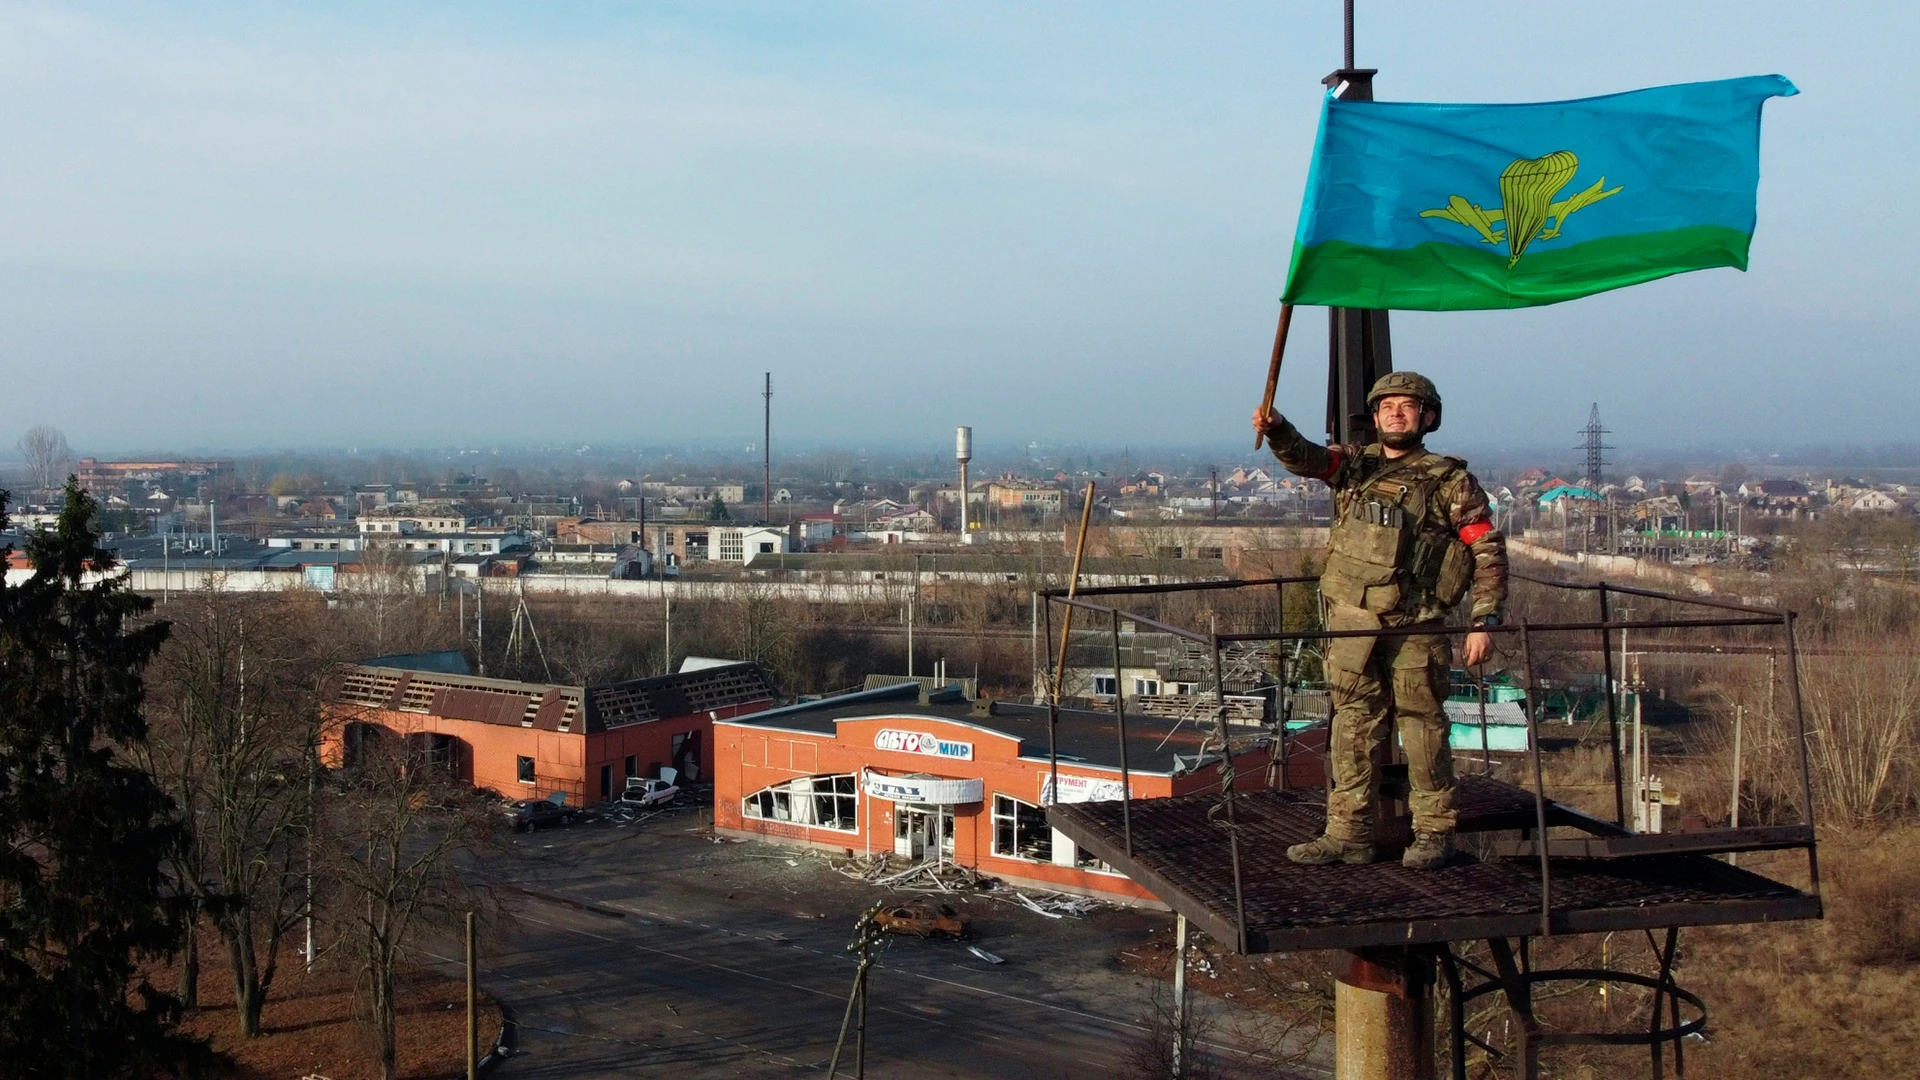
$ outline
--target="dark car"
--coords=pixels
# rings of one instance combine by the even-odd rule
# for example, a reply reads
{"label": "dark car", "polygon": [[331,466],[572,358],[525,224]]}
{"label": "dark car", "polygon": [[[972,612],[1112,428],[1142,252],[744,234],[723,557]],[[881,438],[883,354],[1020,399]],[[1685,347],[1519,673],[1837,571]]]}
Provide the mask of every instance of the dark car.
{"label": "dark car", "polygon": [[523,831],[554,824],[571,825],[575,815],[573,810],[550,800],[519,800],[508,804],[503,812],[510,825]]}

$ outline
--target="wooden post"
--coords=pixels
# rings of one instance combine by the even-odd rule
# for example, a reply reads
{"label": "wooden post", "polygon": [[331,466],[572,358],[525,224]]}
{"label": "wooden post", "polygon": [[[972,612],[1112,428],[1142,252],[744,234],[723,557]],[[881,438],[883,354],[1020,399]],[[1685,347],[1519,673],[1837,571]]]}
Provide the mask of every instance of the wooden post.
{"label": "wooden post", "polygon": [[[1274,344],[1270,359],[1270,365],[1264,393],[1261,412],[1263,416],[1271,411],[1276,392],[1286,341],[1289,333],[1293,307],[1292,303],[1282,303]],[[1263,431],[1256,433],[1255,450],[1260,449],[1266,435]],[[1217,488],[1215,515],[1217,517]]]}
{"label": "wooden post", "polygon": [[474,912],[468,911],[465,917],[466,1003],[466,1073],[468,1080],[477,1080],[478,1052],[476,948]]}

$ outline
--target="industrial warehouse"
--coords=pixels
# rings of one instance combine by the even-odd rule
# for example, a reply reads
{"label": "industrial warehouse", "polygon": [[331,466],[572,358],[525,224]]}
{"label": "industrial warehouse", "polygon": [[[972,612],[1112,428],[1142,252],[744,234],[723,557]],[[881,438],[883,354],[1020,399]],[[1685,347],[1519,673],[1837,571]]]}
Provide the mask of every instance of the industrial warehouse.
{"label": "industrial warehouse", "polygon": [[[1180,718],[1128,715],[1123,751],[1112,711],[1060,709],[1051,758],[1048,707],[965,697],[958,685],[933,688],[909,682],[714,721],[714,828],[720,833],[860,854],[893,854],[909,860],[956,864],[1018,884],[1108,896],[1158,906],[1153,895],[1049,826],[1045,807],[1057,803],[1160,798],[1221,789],[1220,744],[1210,725]],[[1239,790],[1323,784],[1322,762],[1296,741],[1289,740],[1284,777],[1272,733],[1262,729],[1234,739],[1233,784]]]}

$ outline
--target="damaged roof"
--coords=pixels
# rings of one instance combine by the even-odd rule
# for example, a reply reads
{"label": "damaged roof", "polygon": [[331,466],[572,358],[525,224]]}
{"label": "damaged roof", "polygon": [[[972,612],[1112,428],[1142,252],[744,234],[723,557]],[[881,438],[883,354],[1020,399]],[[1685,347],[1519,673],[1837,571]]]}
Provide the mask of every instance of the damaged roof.
{"label": "damaged roof", "polygon": [[[994,700],[967,701],[955,687],[928,693],[912,682],[812,701],[728,719],[722,722],[738,726],[788,730],[836,737],[839,721],[885,718],[940,720],[965,724],[1020,740],[1019,758],[1044,761],[1049,759],[1049,719],[1046,705]],[[1128,768],[1130,772],[1176,776],[1192,771],[1204,757],[1217,756],[1202,745],[1217,733],[1211,722],[1152,716],[1131,712],[1126,715]],[[1120,753],[1114,714],[1110,711],[1061,708],[1056,736],[1058,758],[1062,763],[1119,770]],[[1236,755],[1270,737],[1269,732],[1236,731]]]}
{"label": "damaged roof", "polygon": [[584,686],[554,685],[368,664],[349,667],[337,684],[331,700],[339,704],[554,731],[596,733],[642,723],[776,700],[771,676],[758,663],[742,662],[674,674]]}

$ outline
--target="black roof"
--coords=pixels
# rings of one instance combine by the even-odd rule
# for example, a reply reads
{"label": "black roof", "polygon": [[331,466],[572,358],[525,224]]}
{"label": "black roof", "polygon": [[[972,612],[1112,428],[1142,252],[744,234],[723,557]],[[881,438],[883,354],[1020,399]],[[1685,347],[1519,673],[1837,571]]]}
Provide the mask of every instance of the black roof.
{"label": "black roof", "polygon": [[[994,700],[968,701],[953,687],[929,694],[910,683],[831,697],[734,718],[723,722],[741,726],[789,730],[835,736],[839,721],[890,717],[935,719],[967,724],[1019,739],[1021,759],[1049,759],[1049,716],[1046,705]],[[1126,717],[1128,769],[1133,772],[1174,776],[1192,770],[1202,754],[1202,744],[1211,730],[1211,721],[1181,720],[1129,713]],[[1114,712],[1065,708],[1059,710],[1056,745],[1060,762],[1119,769],[1120,755]]]}

